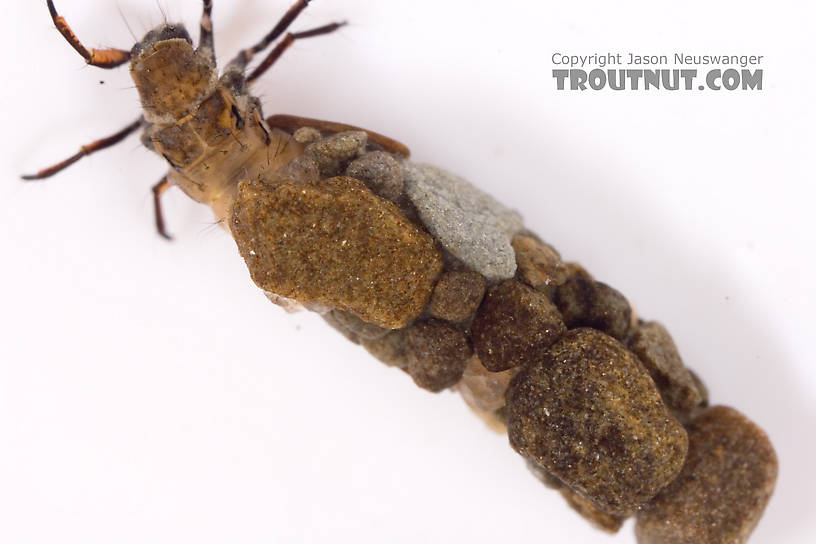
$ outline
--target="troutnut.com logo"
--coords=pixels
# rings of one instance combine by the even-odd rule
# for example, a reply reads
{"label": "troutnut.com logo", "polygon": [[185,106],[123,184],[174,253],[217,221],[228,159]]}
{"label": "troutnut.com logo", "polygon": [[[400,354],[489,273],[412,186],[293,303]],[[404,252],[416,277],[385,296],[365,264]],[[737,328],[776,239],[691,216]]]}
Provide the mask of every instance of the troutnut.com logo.
{"label": "troutnut.com logo", "polygon": [[613,53],[582,55],[574,55],[557,52],[552,54],[552,63],[557,66],[552,72],[558,90],[582,91],[607,89],[616,90],[662,90],[676,91],[705,90],[754,91],[763,89],[763,70],[760,66],[764,55],[719,55],[675,53],[671,55],[640,55],[632,53]]}

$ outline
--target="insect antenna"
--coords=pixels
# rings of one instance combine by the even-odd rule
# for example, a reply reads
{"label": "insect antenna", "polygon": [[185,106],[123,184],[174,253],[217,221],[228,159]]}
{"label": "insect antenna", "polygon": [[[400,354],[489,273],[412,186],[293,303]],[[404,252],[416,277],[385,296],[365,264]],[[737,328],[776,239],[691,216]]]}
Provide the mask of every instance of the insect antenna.
{"label": "insect antenna", "polygon": [[47,5],[55,26],[72,47],[85,59],[87,64],[105,69],[109,69],[117,67],[129,61],[131,56],[130,51],[112,48],[106,49],[91,49],[90,51],[84,47],[72,30],[63,17],[59,15],[52,0],[47,0]]}
{"label": "insect antenna", "polygon": [[100,139],[88,144],[81,146],[78,152],[66,159],[56,164],[41,170],[34,174],[22,175],[21,178],[25,180],[38,180],[47,178],[63,170],[83,157],[115,145],[123,140],[142,126],[144,119],[141,117],[114,134]]}

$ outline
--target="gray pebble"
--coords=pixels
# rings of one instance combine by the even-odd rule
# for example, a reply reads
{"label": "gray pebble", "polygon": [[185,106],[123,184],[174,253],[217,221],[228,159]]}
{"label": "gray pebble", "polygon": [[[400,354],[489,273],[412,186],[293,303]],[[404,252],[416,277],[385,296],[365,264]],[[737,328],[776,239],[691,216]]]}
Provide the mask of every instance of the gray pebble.
{"label": "gray pebble", "polygon": [[319,130],[315,128],[311,127],[302,127],[294,132],[293,136],[294,140],[300,143],[305,144],[311,143],[319,140],[322,136]]}
{"label": "gray pebble", "polygon": [[390,153],[382,151],[372,151],[351,162],[346,170],[346,175],[360,180],[378,196],[391,201],[397,201],[402,194],[404,175],[399,163]]}
{"label": "gray pebble", "polygon": [[507,208],[463,179],[431,165],[417,164],[406,161],[404,165],[405,177],[405,192],[415,206],[423,223],[441,244],[470,268],[482,274],[491,282],[513,277],[516,270],[515,253],[511,245],[512,236],[522,229],[522,219],[518,213]]}
{"label": "gray pebble", "polygon": [[363,154],[367,143],[367,134],[362,131],[347,131],[332,135],[307,145],[304,152],[305,155],[315,160],[323,177],[330,177],[339,175],[344,169],[344,164]]}

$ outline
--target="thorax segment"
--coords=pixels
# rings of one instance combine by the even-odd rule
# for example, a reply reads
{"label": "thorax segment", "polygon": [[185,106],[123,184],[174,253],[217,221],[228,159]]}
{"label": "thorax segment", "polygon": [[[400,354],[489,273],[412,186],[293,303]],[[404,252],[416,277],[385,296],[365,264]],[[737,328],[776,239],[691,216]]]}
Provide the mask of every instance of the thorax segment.
{"label": "thorax segment", "polygon": [[148,144],[173,166],[167,178],[194,200],[211,206],[219,220],[224,218],[230,207],[238,181],[266,179],[303,152],[303,145],[295,141],[289,134],[277,129],[269,129],[263,125],[261,110],[250,96],[235,96],[230,90],[221,85],[193,111],[174,123],[161,125],[151,125],[147,130]]}

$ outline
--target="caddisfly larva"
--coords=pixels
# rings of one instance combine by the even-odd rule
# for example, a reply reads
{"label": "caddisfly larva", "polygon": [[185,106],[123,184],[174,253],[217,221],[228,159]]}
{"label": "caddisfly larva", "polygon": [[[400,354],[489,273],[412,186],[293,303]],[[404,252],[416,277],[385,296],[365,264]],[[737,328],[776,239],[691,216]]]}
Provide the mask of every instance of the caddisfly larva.
{"label": "caddisfly larva", "polygon": [[[166,237],[160,198],[173,185],[196,201],[207,205],[233,237],[254,281],[277,305],[308,308],[383,362],[403,370],[419,386],[433,392],[454,388],[490,426],[504,433],[540,479],[560,492],[581,515],[605,530],[616,532],[627,517],[637,515],[637,536],[642,543],[745,541],[755,526],[773,490],[778,465],[765,433],[734,409],[709,406],[706,388],[695,374],[686,369],[669,334],[659,323],[636,318],[626,298],[576,264],[565,262],[553,247],[525,228],[520,216],[465,180],[438,167],[410,161],[408,148],[390,137],[350,125],[287,115],[266,116],[249,88],[295,41],[331,33],[344,23],[333,23],[300,32],[286,32],[309,2],[298,0],[262,40],[242,51],[218,72],[213,46],[212,1],[204,0],[197,47],[182,24],[162,24],[130,49],[87,49],[48,0],[47,4],[56,27],[89,65],[108,69],[128,64],[141,100],[142,115],[120,131],[82,147],[76,155],[24,179],[42,179],[141,130],[143,144],[168,162],[169,172],[153,188],[157,232]],[[257,56],[262,60],[247,74],[249,65]]]}

